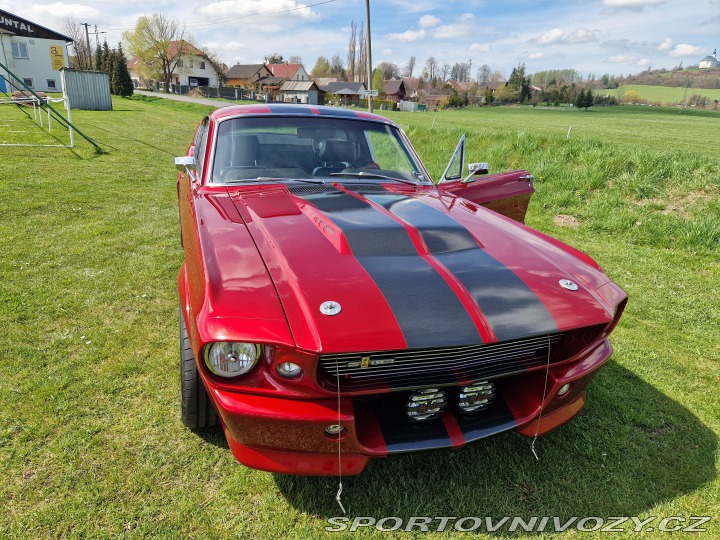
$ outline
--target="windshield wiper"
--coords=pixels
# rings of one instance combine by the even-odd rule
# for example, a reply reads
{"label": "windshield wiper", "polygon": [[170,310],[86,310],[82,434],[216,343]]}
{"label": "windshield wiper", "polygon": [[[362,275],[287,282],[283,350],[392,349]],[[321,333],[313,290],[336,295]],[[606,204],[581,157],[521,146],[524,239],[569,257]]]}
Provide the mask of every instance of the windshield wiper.
{"label": "windshield wiper", "polygon": [[275,177],[258,177],[256,178],[240,179],[227,182],[224,182],[224,184],[239,184],[246,183],[269,182],[282,182],[295,181],[316,184],[324,184],[325,182],[320,179],[295,178]]}
{"label": "windshield wiper", "polygon": [[330,176],[334,176],[356,178],[367,178],[382,179],[396,181],[407,184],[417,187],[418,183],[413,181],[402,178],[393,177],[385,175],[361,171],[359,172],[344,172],[330,173]]}

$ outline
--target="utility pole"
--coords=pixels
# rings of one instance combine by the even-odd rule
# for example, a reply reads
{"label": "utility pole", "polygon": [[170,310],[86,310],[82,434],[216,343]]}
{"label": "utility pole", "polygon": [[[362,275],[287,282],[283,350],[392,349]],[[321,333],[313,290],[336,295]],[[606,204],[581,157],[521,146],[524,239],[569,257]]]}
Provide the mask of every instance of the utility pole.
{"label": "utility pole", "polygon": [[[94,25],[95,29],[95,33],[90,33],[90,35],[94,35],[96,39],[96,47],[99,47],[99,34],[104,34],[107,32],[98,32],[97,27],[97,25]],[[90,57],[90,65],[89,69],[93,70],[92,59],[92,55],[91,51],[89,51]]]}
{"label": "utility pole", "polygon": [[85,27],[86,37],[86,41],[88,53],[89,63],[88,69],[92,69],[92,53],[90,48],[89,35],[89,31],[88,27],[91,26],[87,23],[80,23],[80,25]]}
{"label": "utility pole", "polygon": [[[366,44],[367,50],[367,62],[368,84],[368,90],[372,90],[372,76],[373,78],[372,69],[371,44],[370,15],[370,7],[369,0],[366,0],[366,12],[367,34],[367,40]],[[368,108],[369,112],[373,112],[372,96],[368,95]]]}

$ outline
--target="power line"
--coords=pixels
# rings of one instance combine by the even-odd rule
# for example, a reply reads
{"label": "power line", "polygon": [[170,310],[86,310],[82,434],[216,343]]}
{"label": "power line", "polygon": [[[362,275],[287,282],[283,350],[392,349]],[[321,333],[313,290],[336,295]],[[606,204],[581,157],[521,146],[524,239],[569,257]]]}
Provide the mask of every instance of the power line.
{"label": "power line", "polygon": [[[324,1],[292,8],[279,9],[248,13],[234,17],[225,19],[221,21],[204,23],[185,26],[187,28],[194,28],[217,25],[224,24],[242,19],[261,15],[274,14],[296,11],[335,2],[338,0],[324,0]],[[130,28],[115,28],[107,29],[110,31],[115,31],[132,30],[136,27]]]}

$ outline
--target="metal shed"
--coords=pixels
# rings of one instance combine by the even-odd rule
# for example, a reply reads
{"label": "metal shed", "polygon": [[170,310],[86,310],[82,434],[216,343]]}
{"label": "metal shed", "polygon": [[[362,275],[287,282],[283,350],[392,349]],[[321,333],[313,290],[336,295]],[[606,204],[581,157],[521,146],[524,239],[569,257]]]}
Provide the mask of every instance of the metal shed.
{"label": "metal shed", "polygon": [[64,68],[60,70],[64,97],[68,97],[71,109],[92,110],[112,110],[112,104],[109,75],[104,72],[78,70]]}
{"label": "metal shed", "polygon": [[286,81],[280,89],[281,100],[285,102],[310,104],[315,105],[320,105],[324,104],[324,92],[319,89],[313,81]]}

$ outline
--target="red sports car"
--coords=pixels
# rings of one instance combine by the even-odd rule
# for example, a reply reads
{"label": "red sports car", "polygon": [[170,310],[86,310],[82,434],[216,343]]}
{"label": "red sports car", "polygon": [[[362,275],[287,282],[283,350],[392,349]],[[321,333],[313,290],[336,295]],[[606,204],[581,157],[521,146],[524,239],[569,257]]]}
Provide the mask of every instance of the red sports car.
{"label": "red sports car", "polygon": [[471,163],[464,178],[465,142],[463,137],[437,186],[399,126],[381,116],[338,108],[291,105],[252,105],[221,108],[202,120],[186,156],[176,158],[181,229],[185,258],[178,276],[182,386],[182,419],[191,429],[221,424],[233,453],[244,465],[269,471],[310,475],[350,475],[362,472],[371,458],[426,449],[453,448],[511,429],[529,437],[546,433],[572,418],[584,406],[586,385],[613,352],[607,339],[626,305],[626,295],[589,256],[522,224],[534,181],[525,170],[489,175],[487,164]]}

